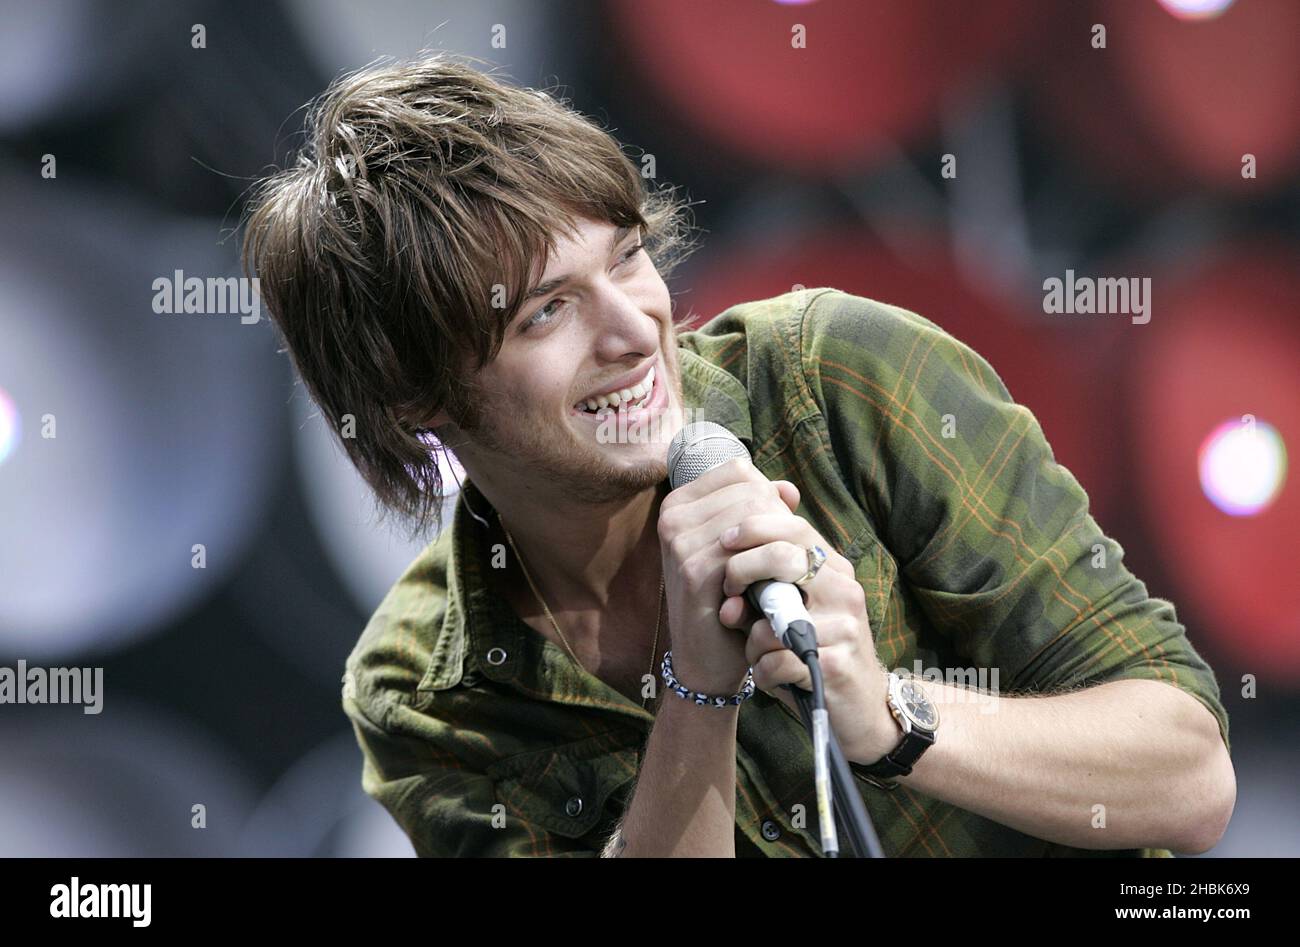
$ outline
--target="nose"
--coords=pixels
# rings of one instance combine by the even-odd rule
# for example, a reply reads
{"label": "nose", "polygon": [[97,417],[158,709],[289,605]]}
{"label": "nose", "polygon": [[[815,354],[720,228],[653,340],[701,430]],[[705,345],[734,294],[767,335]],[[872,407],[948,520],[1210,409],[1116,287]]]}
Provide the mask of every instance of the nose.
{"label": "nose", "polygon": [[594,302],[593,330],[596,336],[594,347],[599,358],[605,361],[616,362],[634,356],[645,357],[657,352],[661,343],[661,325],[659,319],[647,313],[637,301],[621,288],[606,281]]}

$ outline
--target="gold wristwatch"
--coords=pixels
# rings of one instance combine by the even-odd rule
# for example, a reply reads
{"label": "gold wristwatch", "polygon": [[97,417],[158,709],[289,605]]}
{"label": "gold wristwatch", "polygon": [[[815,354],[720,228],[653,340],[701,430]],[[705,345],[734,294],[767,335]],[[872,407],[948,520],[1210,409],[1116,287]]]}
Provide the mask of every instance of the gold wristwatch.
{"label": "gold wristwatch", "polygon": [[912,675],[890,672],[887,704],[894,719],[903,732],[903,738],[895,749],[873,764],[851,764],[851,769],[874,786],[891,792],[899,786],[894,777],[909,775],[917,759],[935,742],[939,718],[938,708],[920,685],[920,680]]}

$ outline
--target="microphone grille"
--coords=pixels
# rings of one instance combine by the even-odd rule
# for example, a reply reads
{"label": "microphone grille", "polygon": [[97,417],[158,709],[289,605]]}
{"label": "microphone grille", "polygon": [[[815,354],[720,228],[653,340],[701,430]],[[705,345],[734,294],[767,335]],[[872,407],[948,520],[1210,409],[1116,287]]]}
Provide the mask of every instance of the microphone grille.
{"label": "microphone grille", "polygon": [[693,481],[714,467],[737,457],[749,458],[749,453],[745,446],[730,430],[719,424],[709,421],[699,421],[685,425],[674,438],[669,448],[668,467],[670,488],[674,489]]}

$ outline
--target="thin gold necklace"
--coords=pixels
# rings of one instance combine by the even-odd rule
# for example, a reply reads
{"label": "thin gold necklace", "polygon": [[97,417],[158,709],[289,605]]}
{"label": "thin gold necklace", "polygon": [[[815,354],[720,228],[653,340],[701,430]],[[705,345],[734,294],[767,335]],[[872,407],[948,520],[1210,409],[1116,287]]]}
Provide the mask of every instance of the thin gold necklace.
{"label": "thin gold necklace", "polygon": [[[547,617],[574,662],[580,667],[584,667],[573,651],[532,578],[498,510],[497,518],[533,592],[544,610]],[[661,575],[658,592],[656,625],[650,658],[648,674],[653,682],[654,676],[654,663],[659,637],[662,615],[662,608],[664,588],[664,578],[661,566]],[[642,697],[642,709],[648,709],[648,698]]]}

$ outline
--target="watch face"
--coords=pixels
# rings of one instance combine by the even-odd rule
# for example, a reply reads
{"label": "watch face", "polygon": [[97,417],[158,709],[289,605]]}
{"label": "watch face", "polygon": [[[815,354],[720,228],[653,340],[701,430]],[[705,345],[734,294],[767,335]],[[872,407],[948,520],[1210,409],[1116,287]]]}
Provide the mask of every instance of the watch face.
{"label": "watch face", "polygon": [[915,683],[911,681],[903,681],[899,689],[899,698],[904,710],[916,725],[928,731],[937,729],[938,717],[937,709],[922,689]]}

